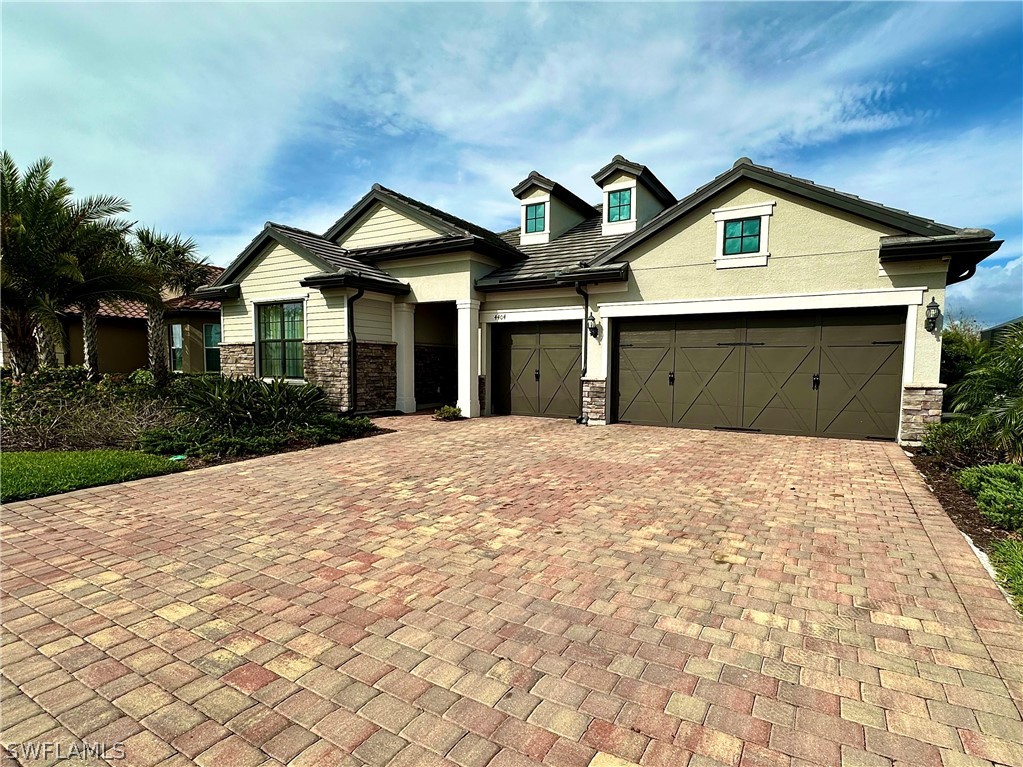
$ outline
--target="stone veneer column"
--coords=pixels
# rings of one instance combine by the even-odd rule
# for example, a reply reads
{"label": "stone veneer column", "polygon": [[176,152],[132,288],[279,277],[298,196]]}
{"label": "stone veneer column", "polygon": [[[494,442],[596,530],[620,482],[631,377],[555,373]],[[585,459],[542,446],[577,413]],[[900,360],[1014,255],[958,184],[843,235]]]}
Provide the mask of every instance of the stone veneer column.
{"label": "stone veneer column", "polygon": [[357,350],[356,371],[357,397],[356,410],[361,412],[394,411],[396,395],[396,344],[390,343],[358,342]]}
{"label": "stone veneer column", "polygon": [[902,444],[919,444],[926,429],[930,425],[940,423],[942,411],[943,395],[945,384],[918,385],[910,384],[903,389],[900,438]]}
{"label": "stone veneer column", "polygon": [[350,407],[349,392],[348,359],[348,342],[310,342],[306,341],[303,346],[304,356],[304,376],[307,381],[323,389],[331,403],[341,410],[346,410]]}
{"label": "stone veneer column", "polygon": [[478,417],[480,413],[478,390],[479,362],[479,301],[471,299],[456,301],[457,312],[458,394],[457,404],[464,417]]}
{"label": "stone veneer column", "polygon": [[229,377],[256,376],[255,365],[254,344],[238,344],[222,343],[219,345],[221,356],[221,371],[222,375]]}
{"label": "stone veneer column", "polygon": [[582,414],[586,419],[587,425],[603,425],[607,424],[606,403],[606,379],[600,378],[582,378]]}
{"label": "stone veneer column", "polygon": [[415,382],[415,304],[397,302],[394,306],[394,327],[393,336],[396,343],[396,409],[405,413],[416,412]]}

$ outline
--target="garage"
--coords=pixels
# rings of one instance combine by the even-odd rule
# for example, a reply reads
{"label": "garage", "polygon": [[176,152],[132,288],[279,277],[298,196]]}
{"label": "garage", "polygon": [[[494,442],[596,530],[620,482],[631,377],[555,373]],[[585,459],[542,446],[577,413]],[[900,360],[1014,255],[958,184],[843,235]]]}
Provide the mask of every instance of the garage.
{"label": "garage", "polygon": [[579,322],[562,322],[495,323],[491,332],[493,380],[491,386],[494,413],[502,414],[573,418],[580,414],[581,327]]}
{"label": "garage", "polygon": [[734,314],[623,319],[615,321],[613,416],[618,422],[709,429],[732,429],[784,434],[855,438],[895,439],[898,431],[902,385],[905,309],[876,308],[860,310]]}

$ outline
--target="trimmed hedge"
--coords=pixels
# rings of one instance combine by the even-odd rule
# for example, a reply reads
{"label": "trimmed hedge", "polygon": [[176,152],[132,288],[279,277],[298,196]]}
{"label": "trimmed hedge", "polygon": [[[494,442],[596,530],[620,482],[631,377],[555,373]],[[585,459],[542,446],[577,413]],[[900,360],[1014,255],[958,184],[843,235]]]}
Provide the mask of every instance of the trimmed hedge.
{"label": "trimmed hedge", "polygon": [[1012,464],[997,464],[966,469],[957,474],[957,480],[964,489],[976,498],[978,507],[982,514],[1003,529],[1010,531],[1023,531],[1023,466]]}

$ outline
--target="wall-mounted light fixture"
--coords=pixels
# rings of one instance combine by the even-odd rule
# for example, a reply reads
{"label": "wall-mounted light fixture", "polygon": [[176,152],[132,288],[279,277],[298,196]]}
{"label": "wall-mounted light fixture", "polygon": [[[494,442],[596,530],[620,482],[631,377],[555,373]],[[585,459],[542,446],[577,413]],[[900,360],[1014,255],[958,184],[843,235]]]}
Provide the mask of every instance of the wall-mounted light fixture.
{"label": "wall-mounted light fixture", "polygon": [[933,297],[926,308],[924,328],[929,332],[933,332],[937,327],[938,320],[940,316],[940,306]]}
{"label": "wall-mounted light fixture", "polygon": [[591,312],[587,318],[586,326],[588,331],[593,338],[597,338],[599,333],[599,326],[594,316]]}

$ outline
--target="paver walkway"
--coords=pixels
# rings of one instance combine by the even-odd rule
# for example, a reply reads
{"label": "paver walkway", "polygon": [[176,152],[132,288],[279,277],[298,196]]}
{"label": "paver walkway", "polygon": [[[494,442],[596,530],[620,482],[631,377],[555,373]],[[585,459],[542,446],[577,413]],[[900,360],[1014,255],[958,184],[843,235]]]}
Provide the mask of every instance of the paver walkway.
{"label": "paver walkway", "polygon": [[897,445],[621,426],[588,429],[569,422],[506,418],[444,424],[409,416],[381,422],[397,432],[362,441],[9,505],[3,513],[3,743],[124,743],[126,765],[491,765],[871,765],[1023,765],[1023,627]]}

